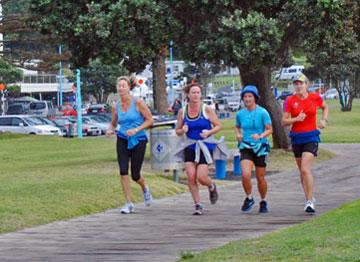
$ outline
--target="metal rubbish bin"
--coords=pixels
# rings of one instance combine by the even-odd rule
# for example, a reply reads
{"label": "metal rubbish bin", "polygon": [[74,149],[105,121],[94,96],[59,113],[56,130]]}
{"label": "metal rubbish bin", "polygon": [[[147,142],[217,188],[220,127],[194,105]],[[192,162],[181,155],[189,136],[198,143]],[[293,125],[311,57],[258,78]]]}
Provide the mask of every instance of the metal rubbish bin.
{"label": "metal rubbish bin", "polygon": [[150,131],[151,160],[151,165],[152,169],[164,171],[165,170],[173,170],[174,174],[174,181],[178,181],[178,170],[182,169],[184,164],[182,160],[176,159],[174,154],[175,150],[183,138],[176,135],[175,129],[171,128],[165,128],[152,128]]}

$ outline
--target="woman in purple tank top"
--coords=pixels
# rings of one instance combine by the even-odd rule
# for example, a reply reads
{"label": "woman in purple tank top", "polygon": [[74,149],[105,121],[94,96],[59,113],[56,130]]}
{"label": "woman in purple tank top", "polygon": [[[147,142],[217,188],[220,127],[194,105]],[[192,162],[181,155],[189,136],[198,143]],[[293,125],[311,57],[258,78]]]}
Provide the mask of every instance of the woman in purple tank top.
{"label": "woman in purple tank top", "polygon": [[[184,92],[188,99],[188,104],[178,112],[178,124],[176,130],[176,134],[179,136],[186,135],[187,138],[195,141],[203,140],[215,134],[221,130],[221,125],[215,112],[212,108],[203,104],[201,98],[201,85],[194,83],[184,87]],[[218,198],[216,186],[208,175],[209,171],[208,167],[209,163],[207,162],[203,152],[200,152],[199,161],[195,162],[196,157],[195,144],[193,144],[186,148],[184,152],[185,164],[185,168],[188,179],[188,185],[194,201],[195,209],[194,215],[201,215],[203,211],[203,208],[200,201],[199,188],[198,183],[209,188],[209,196],[211,204],[215,204]],[[211,154],[216,145],[210,144],[204,142],[210,153]]]}

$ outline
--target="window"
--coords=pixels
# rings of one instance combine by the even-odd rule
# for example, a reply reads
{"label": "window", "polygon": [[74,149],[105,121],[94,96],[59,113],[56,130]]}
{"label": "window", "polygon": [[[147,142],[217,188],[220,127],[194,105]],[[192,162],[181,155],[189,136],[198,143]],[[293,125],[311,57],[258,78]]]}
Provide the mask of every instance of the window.
{"label": "window", "polygon": [[288,72],[291,73],[296,73],[297,71],[297,69],[289,69]]}
{"label": "window", "polygon": [[31,103],[30,104],[30,110],[38,110],[45,109],[46,107],[44,102],[33,102]]}
{"label": "window", "polygon": [[11,118],[7,117],[3,118],[0,118],[0,126],[10,126],[11,124]]}
{"label": "window", "polygon": [[23,120],[20,118],[14,117],[13,119],[12,117],[12,121],[11,125],[14,126],[19,126],[21,122],[22,123],[24,124]]}

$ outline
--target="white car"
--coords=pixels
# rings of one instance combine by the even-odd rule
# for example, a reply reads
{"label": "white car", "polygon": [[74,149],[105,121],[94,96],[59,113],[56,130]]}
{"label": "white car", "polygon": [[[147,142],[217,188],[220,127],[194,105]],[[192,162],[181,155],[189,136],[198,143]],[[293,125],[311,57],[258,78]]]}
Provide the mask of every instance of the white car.
{"label": "white car", "polygon": [[204,103],[209,106],[213,109],[215,110],[215,105],[212,99],[203,99],[203,103]]}
{"label": "white car", "polygon": [[283,68],[275,75],[275,79],[280,80],[290,80],[294,77],[300,74],[304,70],[304,66],[302,65],[291,65],[293,66]]}
{"label": "white car", "polygon": [[43,123],[38,117],[26,115],[8,115],[6,116],[0,116],[0,131],[4,132],[8,132],[24,134],[48,135],[61,136],[63,135],[60,129],[56,127],[49,125]]}
{"label": "white car", "polygon": [[327,90],[324,94],[324,98],[327,99],[337,99],[339,95],[337,90],[335,88],[331,88]]}

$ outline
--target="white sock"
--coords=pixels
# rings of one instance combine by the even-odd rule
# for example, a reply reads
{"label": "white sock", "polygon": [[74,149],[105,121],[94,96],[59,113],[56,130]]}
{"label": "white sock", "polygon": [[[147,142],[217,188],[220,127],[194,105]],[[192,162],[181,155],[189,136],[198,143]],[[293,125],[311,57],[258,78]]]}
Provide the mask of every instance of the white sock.
{"label": "white sock", "polygon": [[215,188],[213,181],[211,185],[209,188],[210,191],[213,191]]}

